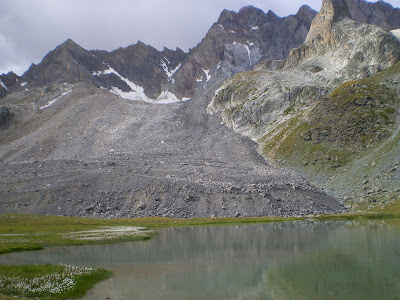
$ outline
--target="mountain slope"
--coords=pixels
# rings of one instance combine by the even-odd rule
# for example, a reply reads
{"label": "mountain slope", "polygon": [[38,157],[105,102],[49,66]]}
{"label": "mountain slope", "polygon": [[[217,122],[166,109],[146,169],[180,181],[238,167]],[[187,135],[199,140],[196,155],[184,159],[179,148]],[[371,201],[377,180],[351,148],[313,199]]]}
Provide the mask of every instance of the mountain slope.
{"label": "mountain slope", "polygon": [[398,168],[400,153],[400,122],[399,113],[400,105],[398,97],[400,90],[400,62],[390,68],[366,79],[346,83],[336,89],[325,98],[321,99],[308,109],[296,114],[289,120],[281,124],[275,129],[264,136],[260,141],[264,154],[271,159],[277,160],[293,167],[312,181],[325,188],[330,194],[343,199],[355,208],[363,208],[367,205],[374,204],[381,204],[385,205],[391,201],[400,199],[400,190],[398,186],[400,175]]}
{"label": "mountain slope", "polygon": [[[221,113],[224,122],[238,132],[258,140],[265,156],[282,165],[293,167],[326,190],[330,194],[351,201],[366,187],[370,200],[396,196],[397,165],[388,167],[398,155],[398,80],[399,40],[391,32],[375,25],[356,22],[351,19],[355,12],[344,1],[324,0],[322,9],[317,16],[309,7],[303,6],[296,15],[281,19],[271,12],[265,13],[253,7],[246,7],[237,13],[224,11],[200,44],[186,55],[180,49],[159,51],[142,43],[113,51],[85,50],[69,39],[47,55],[37,67],[33,65],[0,101],[2,121],[0,131],[0,206],[1,212],[18,212],[110,217],[166,216],[171,217],[240,216],[288,216],[343,212],[343,207],[336,199],[317,188],[293,171],[272,166],[256,152],[256,144],[220,123],[219,115],[208,115],[206,111]],[[364,166],[371,167],[371,175],[353,195],[348,192],[354,185],[342,185],[358,171],[365,172]],[[379,161],[388,176],[379,178],[381,171],[374,167]],[[238,72],[251,69],[230,78],[220,86],[222,80]],[[384,150],[389,159],[375,155]],[[368,187],[380,179],[385,184]],[[366,161],[357,156],[366,154]],[[162,106],[153,103],[171,103]]]}
{"label": "mountain slope", "polygon": [[378,25],[380,27],[389,30],[397,29],[400,28],[400,8],[395,8],[391,5],[383,1],[378,1],[373,3],[361,0],[346,0],[350,13],[352,19],[359,22]]}
{"label": "mountain slope", "polygon": [[[135,45],[132,45],[125,48],[120,48],[111,52],[95,50],[89,51],[84,49],[69,39],[45,56],[39,65],[32,65],[27,72],[23,75],[21,80],[28,82],[28,87],[33,86],[44,86],[59,82],[73,83],[82,82],[95,86],[113,90],[116,93],[123,96],[134,96],[155,99],[163,95],[163,92],[168,90],[171,80],[171,74],[187,56],[182,50],[178,49],[174,51],[165,48],[164,51],[159,51],[152,47],[139,42]],[[133,92],[132,95],[123,93]]]}
{"label": "mountain slope", "polygon": [[[221,124],[218,118],[206,115],[205,108],[209,97],[195,99],[191,101],[163,106],[139,102],[127,101],[105,91],[80,83],[72,85],[62,85],[52,91],[39,88],[30,91],[29,96],[24,98],[22,92],[11,94],[3,101],[25,110],[25,119],[0,133],[0,168],[0,208],[2,212],[16,212],[89,216],[114,217],[162,216],[175,217],[248,216],[279,215],[283,216],[339,212],[344,210],[337,201],[316,189],[292,171],[277,169],[267,163],[257,153],[253,142],[236,134]],[[54,100],[49,101],[49,94]]]}
{"label": "mountain slope", "polygon": [[175,75],[176,84],[174,90],[176,94],[190,97],[196,92],[196,88],[205,84],[209,86],[239,72],[252,69],[261,59],[284,59],[288,54],[290,49],[301,45],[304,41],[316,12],[307,6],[302,6],[296,15],[280,18],[271,11],[265,12],[252,6],[248,6],[241,9],[238,13],[231,11],[224,10],[215,24],[211,27],[206,36],[190,53],[189,57]]}
{"label": "mountain slope", "polygon": [[[395,181],[398,176],[392,161],[384,159],[384,155],[396,159],[399,151],[392,147],[397,139],[398,117],[398,62],[400,58],[400,42],[392,33],[377,26],[356,22],[350,19],[351,12],[345,2],[336,0],[325,0],[320,12],[314,19],[304,45],[291,51],[287,59],[281,63],[268,61],[261,64],[256,71],[238,74],[224,83],[218,91],[209,106],[209,112],[220,112],[225,123],[235,130],[258,140],[263,154],[269,159],[279,164],[292,167],[332,195],[345,199],[365,199],[365,194],[374,194],[374,200],[386,198],[399,197],[396,191]],[[375,162],[368,171],[376,176],[389,172],[392,177],[379,180],[380,184],[361,184],[365,179],[352,173],[360,158],[365,155]],[[392,144],[385,153],[378,153],[377,148]],[[381,159],[382,165],[376,164]]]}

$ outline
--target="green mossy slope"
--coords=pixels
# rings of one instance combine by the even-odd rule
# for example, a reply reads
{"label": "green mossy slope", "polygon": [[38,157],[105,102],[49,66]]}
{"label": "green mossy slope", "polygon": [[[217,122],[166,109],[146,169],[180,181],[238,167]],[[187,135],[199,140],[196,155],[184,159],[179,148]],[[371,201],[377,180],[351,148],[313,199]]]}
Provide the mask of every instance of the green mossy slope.
{"label": "green mossy slope", "polygon": [[400,177],[398,167],[400,152],[400,120],[399,115],[400,109],[399,92],[400,62],[392,67],[364,80],[347,82],[341,85],[326,97],[321,99],[306,110],[299,112],[293,111],[289,119],[261,138],[259,141],[263,155],[269,159],[282,165],[294,168],[320,187],[324,188],[326,192],[343,199],[347,204],[355,209],[376,206],[384,206],[400,198],[400,189],[398,185]]}

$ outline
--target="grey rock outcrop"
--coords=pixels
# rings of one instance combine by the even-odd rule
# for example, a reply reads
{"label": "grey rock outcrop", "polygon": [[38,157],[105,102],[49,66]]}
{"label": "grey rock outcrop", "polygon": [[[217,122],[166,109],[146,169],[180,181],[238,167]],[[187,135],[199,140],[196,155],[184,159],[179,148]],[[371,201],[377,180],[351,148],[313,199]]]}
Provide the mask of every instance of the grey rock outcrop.
{"label": "grey rock outcrop", "polygon": [[6,106],[0,106],[0,131],[1,131],[7,128],[11,125],[15,118],[15,112],[12,107]]}
{"label": "grey rock outcrop", "polygon": [[[371,75],[381,70],[388,68],[400,59],[400,50],[396,38],[389,32],[381,27],[370,24],[360,23],[351,19],[351,14],[346,2],[338,0],[324,0],[323,5],[319,14],[314,19],[309,33],[304,44],[300,47],[296,49],[292,49],[288,57],[285,61],[285,66],[289,68],[306,63],[311,64],[325,73],[329,73],[343,82],[352,78],[360,79]],[[330,66],[324,65],[321,61],[324,57],[328,58]]]}
{"label": "grey rock outcrop", "polygon": [[6,94],[13,90],[14,86],[17,82],[19,80],[19,76],[12,72],[8,72],[7,74],[1,74],[0,77],[0,98],[4,97]]}
{"label": "grey rock outcrop", "polygon": [[49,85],[53,83],[71,83],[83,82],[94,86],[108,89],[116,88],[123,92],[130,92],[134,88],[128,84],[131,82],[143,89],[145,94],[151,98],[156,98],[160,95],[162,91],[167,90],[172,80],[170,74],[188,55],[178,48],[175,52],[166,48],[161,52],[156,49],[141,42],[124,48],[120,48],[111,52],[96,50],[87,51],[69,39],[45,56],[41,63],[37,65],[32,65],[27,72],[23,75],[21,80],[26,81],[31,86],[42,86]]}
{"label": "grey rock outcrop", "polygon": [[[154,99],[158,97],[162,91],[170,89],[172,82],[173,71],[177,69],[183,61],[187,58],[187,54],[178,48],[174,51],[166,48],[161,52],[154,48],[139,41],[137,44],[115,50],[110,53],[103,51],[93,51],[94,56],[95,55],[108,66],[114,68],[121,76],[125,77],[135,84],[144,88],[144,93],[149,97]],[[108,75],[101,75],[98,80],[106,80]],[[131,89],[126,85],[120,89],[128,91]],[[112,74],[108,76],[117,77]],[[110,85],[103,85],[107,87]]]}
{"label": "grey rock outcrop", "polygon": [[[350,159],[351,155],[375,147],[377,143],[386,140],[389,144],[396,139],[396,113],[398,105],[393,95],[398,91],[398,62],[400,58],[400,42],[391,32],[376,25],[357,22],[351,19],[352,11],[345,1],[333,0],[324,0],[321,10],[314,19],[305,42],[302,46],[291,50],[287,59],[283,61],[265,61],[257,65],[253,71],[238,74],[227,80],[217,91],[208,108],[210,113],[220,113],[224,123],[236,131],[257,140],[264,155],[279,165],[291,166],[306,175],[308,179],[319,184],[331,194],[342,196],[341,192],[355,187],[345,184],[347,177],[341,178],[339,174],[327,185],[329,175]],[[387,157],[397,157],[395,146]],[[315,169],[320,164],[328,166],[329,170]],[[303,143],[318,144],[320,151]],[[333,152],[344,151],[349,151],[341,157]],[[325,148],[321,146],[324,142],[331,144]],[[341,181],[344,185],[334,184]],[[391,188],[386,190],[394,191],[391,183]],[[314,156],[314,160],[307,159]]]}
{"label": "grey rock outcrop", "polygon": [[95,86],[99,86],[96,80],[92,75],[93,71],[102,68],[101,62],[97,61],[93,54],[81,47],[70,39],[68,39],[52,51],[48,53],[38,65],[32,64],[28,70],[22,75],[22,80],[26,82],[31,86],[43,86],[58,82],[65,82],[69,83],[84,82]]}
{"label": "grey rock outcrop", "polygon": [[224,10],[219,17],[218,22],[213,25],[199,45],[190,51],[189,57],[175,75],[175,93],[182,96],[191,97],[199,86],[209,86],[215,83],[242,71],[251,70],[261,59],[283,59],[288,55],[289,50],[302,44],[305,39],[316,12],[307,6],[302,6],[296,15],[280,18],[271,11],[265,12],[252,6],[243,7],[238,13],[232,11]]}
{"label": "grey rock outcrop", "polygon": [[285,111],[295,106],[299,109],[308,106],[342,83],[351,80],[365,78],[391,66],[400,59],[400,44],[398,39],[390,32],[375,25],[360,23],[350,19],[350,12],[345,1],[337,0],[324,0],[321,10],[312,22],[311,28],[303,45],[290,51],[287,59],[282,62],[275,62],[268,61],[261,63],[255,68],[255,72],[241,73],[227,80],[217,91],[216,95],[208,107],[210,112],[221,111],[224,122],[236,130],[253,138],[258,138],[265,134],[270,126],[276,126],[280,121],[285,120],[283,116]]}
{"label": "grey rock outcrop", "polygon": [[378,26],[388,30],[391,30],[400,28],[400,8],[395,8],[391,5],[383,1],[378,1],[373,3],[362,0],[346,0],[350,13],[352,19],[359,22],[378,25]]}

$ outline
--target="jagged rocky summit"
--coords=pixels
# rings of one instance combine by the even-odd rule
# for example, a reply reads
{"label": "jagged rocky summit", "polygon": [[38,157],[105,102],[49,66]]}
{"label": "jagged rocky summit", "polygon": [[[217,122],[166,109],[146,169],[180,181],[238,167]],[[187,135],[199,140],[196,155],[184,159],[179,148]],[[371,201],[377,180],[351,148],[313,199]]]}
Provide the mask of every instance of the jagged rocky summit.
{"label": "jagged rocky summit", "polygon": [[[141,42],[112,52],[84,49],[69,39],[47,55],[40,64],[34,65],[20,78],[9,73],[9,82],[3,74],[4,96],[1,100],[0,149],[0,203],[1,211],[111,217],[163,216],[174,217],[237,216],[287,216],[342,212],[344,207],[332,196],[344,199],[352,185],[344,186],[345,176],[337,176],[345,164],[333,155],[343,150],[349,158],[347,146],[340,133],[349,128],[360,140],[358,151],[364,151],[364,124],[369,122],[368,136],[378,133],[378,139],[371,142],[371,147],[384,140],[395,139],[397,104],[391,97],[398,89],[396,62],[399,58],[399,45],[396,18],[400,11],[382,2],[325,0],[319,14],[307,6],[302,6],[296,15],[280,18],[271,11],[266,13],[249,5],[238,12],[224,11],[202,41],[186,54],[181,49],[160,51]],[[294,172],[272,166],[256,152],[256,144],[242,134],[257,140],[264,156],[283,166],[290,166],[327,192],[322,191]],[[372,117],[363,123],[351,118],[359,105],[363,107],[362,115]],[[361,96],[344,100],[340,89],[348,89]],[[364,80],[378,78],[372,87],[380,95],[369,95],[370,87]],[[393,167],[385,182],[393,183],[399,174]],[[305,172],[305,165],[323,167]],[[343,107],[335,105],[335,101],[349,104]],[[391,184],[381,190],[394,191]],[[336,121],[339,115],[348,119]],[[171,103],[161,107],[156,103]]]}
{"label": "jagged rocky summit", "polygon": [[270,10],[267,14],[251,5],[242,9],[237,13],[230,11],[223,11],[217,23],[213,25],[203,40],[193,49],[189,53],[185,53],[180,49],[159,51],[141,42],[124,48],[120,48],[111,52],[95,50],[87,51],[69,39],[46,55],[40,64],[31,66],[27,72],[21,77],[20,82],[25,83],[24,87],[49,85],[55,82],[66,82],[70,83],[83,82],[110,90],[124,98],[134,100],[142,100],[152,102],[171,102],[190,99],[196,91],[239,72],[251,69],[255,65],[262,59],[279,59],[285,57],[291,48],[301,45],[304,41],[313,18],[317,13],[307,6],[303,6],[296,15],[283,18],[278,17]]}

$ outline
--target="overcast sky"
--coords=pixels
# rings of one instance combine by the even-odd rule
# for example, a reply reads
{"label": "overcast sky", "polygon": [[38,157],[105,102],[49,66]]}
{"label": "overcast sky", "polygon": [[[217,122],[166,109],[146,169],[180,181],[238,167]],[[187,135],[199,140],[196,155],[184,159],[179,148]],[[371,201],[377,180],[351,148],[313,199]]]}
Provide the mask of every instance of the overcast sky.
{"label": "overcast sky", "polygon": [[[266,11],[272,10],[279,16],[285,16],[296,13],[302,4],[307,4],[316,10],[320,9],[322,0],[176,0],[0,0],[0,74],[11,70],[20,75],[28,68],[31,63],[39,63],[45,54],[67,39],[70,38],[86,49],[95,49],[112,50],[134,44],[139,40],[151,45],[160,50],[165,46],[172,49],[179,47],[185,51],[195,46],[204,36],[213,23],[217,21],[219,15],[223,9],[238,11],[242,6],[253,5]],[[388,0],[393,6],[400,7],[400,0]]]}

